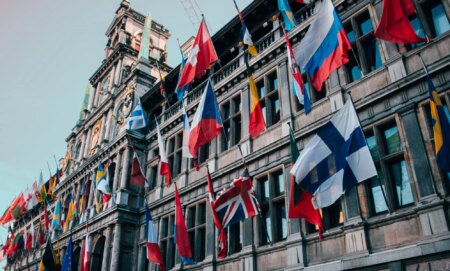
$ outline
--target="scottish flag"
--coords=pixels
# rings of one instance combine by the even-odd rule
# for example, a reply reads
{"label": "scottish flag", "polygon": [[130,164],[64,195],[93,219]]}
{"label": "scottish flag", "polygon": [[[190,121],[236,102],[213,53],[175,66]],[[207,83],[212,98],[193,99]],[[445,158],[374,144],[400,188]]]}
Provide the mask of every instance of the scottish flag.
{"label": "scottish flag", "polygon": [[129,130],[135,130],[143,128],[147,126],[147,119],[141,103],[139,99],[138,104],[133,111],[131,116],[129,120],[128,127]]}
{"label": "scottish flag", "polygon": [[313,137],[305,147],[292,169],[291,174],[295,175],[297,183],[301,183],[313,196],[313,204],[315,209],[323,208],[331,205],[348,189],[360,182],[377,175],[376,170],[369,149],[367,145],[354,108],[352,103],[349,100],[332,118],[329,122],[319,130],[318,134]]}

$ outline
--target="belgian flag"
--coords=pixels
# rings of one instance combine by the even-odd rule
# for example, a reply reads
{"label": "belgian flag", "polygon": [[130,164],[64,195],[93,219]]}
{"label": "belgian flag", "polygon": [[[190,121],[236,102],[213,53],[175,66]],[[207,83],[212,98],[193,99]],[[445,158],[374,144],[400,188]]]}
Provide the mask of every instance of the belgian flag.
{"label": "belgian flag", "polygon": [[38,271],[57,271],[55,260],[51,242],[49,237],[47,240],[47,244],[43,255],[41,260],[39,264]]}
{"label": "belgian flag", "polygon": [[250,105],[249,128],[249,133],[253,139],[259,135],[259,134],[265,130],[266,126],[259,97],[256,86],[251,69],[248,63],[248,55],[247,50],[244,54],[244,60],[246,65],[247,71],[247,75],[249,83],[250,99]]}

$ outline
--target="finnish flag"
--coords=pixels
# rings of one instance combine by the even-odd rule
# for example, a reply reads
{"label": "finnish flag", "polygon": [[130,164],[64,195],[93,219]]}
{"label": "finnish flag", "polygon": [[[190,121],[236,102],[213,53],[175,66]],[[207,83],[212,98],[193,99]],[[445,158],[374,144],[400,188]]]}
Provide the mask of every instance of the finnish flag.
{"label": "finnish flag", "polygon": [[147,126],[147,119],[145,115],[145,113],[142,107],[140,100],[139,99],[138,104],[133,111],[128,123],[128,129],[131,130],[135,130],[143,128]]}
{"label": "finnish flag", "polygon": [[295,175],[297,183],[301,183],[313,196],[313,204],[315,209],[323,208],[332,205],[348,189],[365,180],[377,175],[375,167],[355,110],[351,101],[347,101],[345,105],[333,116],[331,120],[320,129],[318,133],[307,144],[291,170],[291,174]]}

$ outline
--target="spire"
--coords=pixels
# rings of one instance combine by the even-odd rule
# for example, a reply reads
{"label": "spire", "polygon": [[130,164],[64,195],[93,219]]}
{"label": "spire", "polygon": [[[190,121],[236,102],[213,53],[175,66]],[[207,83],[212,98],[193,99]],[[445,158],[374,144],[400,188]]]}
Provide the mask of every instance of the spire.
{"label": "spire", "polygon": [[141,38],[140,50],[139,52],[138,59],[144,58],[142,59],[148,60],[149,58],[150,41],[150,37],[152,21],[151,13],[149,11],[149,13],[145,20],[142,37]]}

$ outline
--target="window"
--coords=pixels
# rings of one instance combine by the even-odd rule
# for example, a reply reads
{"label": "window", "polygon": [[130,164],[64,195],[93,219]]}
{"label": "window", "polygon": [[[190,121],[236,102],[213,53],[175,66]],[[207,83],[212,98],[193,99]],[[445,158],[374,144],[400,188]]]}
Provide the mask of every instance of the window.
{"label": "window", "polygon": [[235,145],[239,143],[241,139],[242,128],[241,113],[241,99],[239,94],[221,105],[221,114],[223,125],[222,135],[221,140],[221,151],[226,151],[230,147]]}
{"label": "window", "polygon": [[277,71],[274,71],[267,76],[263,79],[256,83],[258,94],[260,98],[260,102],[264,119],[267,127],[269,127],[277,123],[280,119],[281,115],[281,111],[279,95],[278,90],[278,82]]}
{"label": "window", "polygon": [[369,12],[367,10],[349,19],[344,26],[348,38],[353,48],[353,52],[349,52],[349,57],[350,61],[345,65],[347,74],[347,82],[350,83],[362,77],[362,74],[358,65],[359,63],[364,73],[369,73],[377,69],[382,65],[382,61],[378,43],[374,35],[374,29]]}
{"label": "window", "polygon": [[[302,79],[304,83],[304,91],[308,93],[311,103],[314,103],[319,101],[325,98],[327,93],[326,88],[326,84],[324,83],[320,92],[318,91],[314,88],[312,86],[310,77],[305,73],[302,75]],[[300,104],[297,98],[293,95],[294,97],[297,111],[304,109],[304,105]]]}
{"label": "window", "polygon": [[407,165],[397,124],[394,120],[389,123],[373,127],[366,134],[367,143],[376,167],[378,175],[367,182],[371,204],[371,210],[373,214],[381,213],[386,211],[390,208],[393,210],[412,204],[414,200],[412,188],[408,174]]}
{"label": "window", "polygon": [[228,248],[228,255],[239,252],[242,250],[243,238],[242,232],[243,234],[242,228],[243,224],[242,222],[238,222],[227,227]]}
{"label": "window", "polygon": [[258,193],[261,212],[261,217],[259,220],[259,245],[265,245],[269,243],[269,238],[274,242],[285,240],[287,237],[287,217],[285,203],[285,185],[283,172],[282,170],[261,177],[257,180],[258,186]]}
{"label": "window", "polygon": [[181,173],[182,151],[182,133],[178,133],[177,135],[169,139],[169,147],[168,160],[172,175],[174,177]]}
{"label": "window", "polygon": [[[450,30],[449,16],[444,7],[442,0],[427,0],[421,1],[415,0],[416,4],[416,12],[419,19],[417,23],[414,20],[414,16],[412,19],[410,18],[414,28],[417,32],[418,28],[422,28],[429,37],[436,37]],[[420,24],[421,22],[420,27],[415,26]]]}
{"label": "window", "polygon": [[195,262],[199,262],[203,261],[205,257],[206,235],[206,206],[205,201],[192,206],[188,207],[187,212],[187,228],[189,241],[192,249],[193,254],[193,258]]}
{"label": "window", "polygon": [[155,188],[157,184],[158,176],[158,165],[153,165],[155,166],[151,166],[149,170],[149,190],[151,190]]}
{"label": "window", "polygon": [[160,239],[161,247],[161,251],[162,257],[165,261],[165,265],[168,270],[175,266],[175,255],[174,232],[174,226],[175,218],[174,213],[168,216],[161,219]]}
{"label": "window", "polygon": [[[434,152],[435,145],[434,136],[432,125],[431,113],[430,109],[429,100],[427,99],[425,103],[423,105],[423,111],[425,116],[428,133],[430,139],[430,143],[429,143],[432,148],[433,152]],[[443,94],[439,95],[441,101],[443,105],[444,111],[446,113],[447,119],[450,123],[450,113],[449,108],[450,100],[450,96],[447,92],[447,94]],[[450,191],[450,173],[446,173],[442,172],[442,174],[447,181],[448,182],[444,182],[444,186],[446,187],[447,191]]]}

